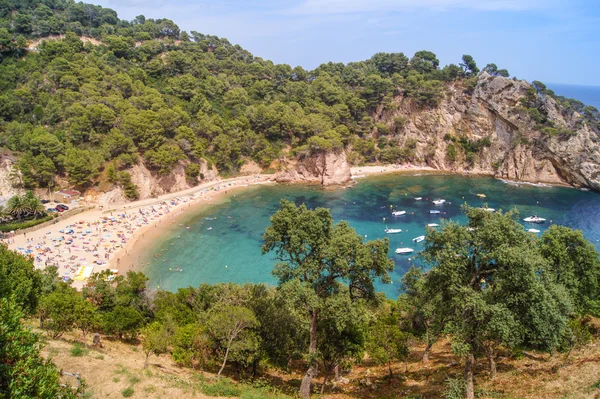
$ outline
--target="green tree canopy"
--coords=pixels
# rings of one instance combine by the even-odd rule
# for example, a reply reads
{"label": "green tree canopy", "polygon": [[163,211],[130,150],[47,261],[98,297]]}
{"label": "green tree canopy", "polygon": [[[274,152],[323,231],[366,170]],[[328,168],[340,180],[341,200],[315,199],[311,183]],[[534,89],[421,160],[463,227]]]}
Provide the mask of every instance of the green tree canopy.
{"label": "green tree canopy", "polygon": [[302,397],[309,397],[311,382],[317,372],[316,359],[319,315],[324,301],[336,292],[340,283],[348,284],[348,296],[353,299],[374,297],[374,280],[378,278],[385,282],[389,281],[388,272],[393,270],[393,261],[387,258],[389,242],[386,238],[365,242],[363,237],[359,235],[344,221],[334,224],[329,210],[322,208],[308,210],[305,205],[297,206],[292,202],[281,200],[280,208],[271,218],[271,223],[264,233],[263,255],[272,251],[280,262],[275,267],[273,273],[278,279],[280,284],[295,282],[297,302],[306,309],[306,317],[310,320],[309,367],[299,390]]}
{"label": "green tree canopy", "polygon": [[30,330],[23,327],[20,321],[23,315],[17,302],[13,296],[9,298],[4,297],[0,298],[0,396],[4,398],[40,398],[44,399],[63,398],[77,398],[76,394],[68,387],[61,387],[60,372],[52,362],[43,359],[40,353],[40,346],[38,336]]}

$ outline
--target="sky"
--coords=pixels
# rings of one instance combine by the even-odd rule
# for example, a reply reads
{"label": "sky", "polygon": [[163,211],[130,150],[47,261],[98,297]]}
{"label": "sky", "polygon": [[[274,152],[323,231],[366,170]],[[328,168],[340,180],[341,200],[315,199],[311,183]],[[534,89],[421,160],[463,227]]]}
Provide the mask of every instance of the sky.
{"label": "sky", "polygon": [[231,43],[240,45],[255,55],[276,62],[312,69],[325,62],[349,62],[367,59],[377,52],[402,52],[410,57],[418,50],[429,50],[436,53],[442,64],[459,63],[463,54],[471,54],[480,68],[492,62],[518,78],[553,83],[600,86],[599,62],[600,58],[600,0],[197,0],[85,0],[116,10],[122,19],[131,20],[139,14],[150,18],[169,18],[182,29],[227,38]]}

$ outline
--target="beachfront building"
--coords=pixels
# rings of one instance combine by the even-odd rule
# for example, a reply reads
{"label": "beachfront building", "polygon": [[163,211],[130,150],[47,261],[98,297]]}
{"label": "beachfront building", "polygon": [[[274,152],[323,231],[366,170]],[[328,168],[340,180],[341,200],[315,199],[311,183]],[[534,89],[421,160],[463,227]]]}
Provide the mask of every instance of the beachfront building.
{"label": "beachfront building", "polygon": [[68,189],[64,189],[66,190],[62,190],[55,192],[53,197],[54,201],[58,202],[71,203],[79,199],[82,193],[76,190]]}

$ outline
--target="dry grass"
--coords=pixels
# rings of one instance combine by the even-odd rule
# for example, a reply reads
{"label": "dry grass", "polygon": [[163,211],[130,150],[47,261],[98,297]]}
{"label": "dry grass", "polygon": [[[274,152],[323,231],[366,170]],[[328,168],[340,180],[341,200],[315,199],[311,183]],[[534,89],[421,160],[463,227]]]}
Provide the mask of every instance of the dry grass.
{"label": "dry grass", "polygon": [[[49,355],[58,366],[67,372],[80,373],[87,386],[85,398],[123,398],[128,389],[133,391],[129,398],[209,398],[198,390],[198,386],[194,380],[200,373],[178,367],[170,360],[169,356],[150,357],[150,366],[145,371],[143,368],[145,356],[141,350],[134,351],[132,345],[128,345],[118,342],[103,340],[103,348],[96,350],[90,348],[88,353],[83,356],[74,357],[71,353],[73,346],[72,340],[80,338],[73,336],[67,336],[61,340],[49,340],[44,350],[44,355]],[[75,385],[76,381],[69,377],[64,377],[67,383]]]}
{"label": "dry grass", "polygon": [[[176,366],[168,356],[150,357],[150,368],[143,370],[144,355],[138,347],[103,339],[104,348],[97,350],[91,349],[83,356],[74,357],[72,353],[74,336],[68,336],[61,340],[49,340],[43,354],[53,358],[54,362],[65,371],[81,373],[87,385],[86,398],[121,398],[132,390],[131,398],[209,398],[199,390],[198,379],[201,374],[209,379],[210,375]],[[564,354],[552,355],[528,352],[520,359],[506,357],[499,360],[497,378],[490,381],[486,362],[480,358],[477,363],[476,384],[480,398],[527,399],[583,398],[600,399],[600,341],[596,341],[573,353],[566,360]],[[367,359],[344,377],[350,381],[345,384],[328,384],[323,398],[338,399],[412,398],[430,399],[443,397],[444,383],[447,378],[461,377],[462,373],[462,362],[452,354],[449,342],[443,341],[435,345],[428,365],[420,362],[423,346],[413,347],[411,356],[407,363],[397,363],[393,367],[395,377],[389,380],[387,368],[370,364]],[[300,382],[303,369],[299,368],[290,374],[269,373],[266,377],[272,384],[292,393]],[[323,380],[317,379],[318,389]]]}

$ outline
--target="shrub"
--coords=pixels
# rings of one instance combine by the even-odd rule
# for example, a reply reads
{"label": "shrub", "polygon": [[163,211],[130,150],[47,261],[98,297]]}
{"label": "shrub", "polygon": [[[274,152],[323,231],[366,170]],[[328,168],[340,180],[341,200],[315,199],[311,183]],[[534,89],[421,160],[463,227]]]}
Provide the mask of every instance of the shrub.
{"label": "shrub", "polygon": [[241,396],[242,391],[235,383],[230,380],[225,378],[221,378],[212,384],[203,384],[201,389],[203,393],[209,396],[215,396],[230,397]]}
{"label": "shrub", "polygon": [[51,215],[47,215],[38,219],[15,223],[0,225],[0,231],[3,232],[11,232],[9,231],[24,229],[35,226],[53,219],[53,218],[57,216]]}
{"label": "shrub", "polygon": [[70,349],[71,356],[77,357],[81,357],[87,355],[89,351],[80,344],[78,343],[77,343]]}
{"label": "shrub", "polygon": [[133,388],[131,387],[129,387],[125,389],[121,392],[123,396],[124,397],[129,397],[133,396],[134,392]]}
{"label": "shrub", "polygon": [[131,175],[127,171],[123,171],[118,174],[119,184],[123,187],[125,195],[130,199],[134,200],[139,198],[139,194],[137,190],[137,186],[131,181]]}
{"label": "shrub", "polygon": [[385,136],[389,135],[390,131],[390,129],[388,125],[381,123],[376,123],[376,127],[379,135],[381,136]]}
{"label": "shrub", "polygon": [[446,152],[447,158],[451,161],[453,162],[456,161],[457,156],[457,152],[455,147],[453,144],[449,144],[447,147]]}
{"label": "shrub", "polygon": [[444,399],[460,399],[464,398],[466,391],[466,385],[464,379],[460,378],[448,378],[445,382],[445,386],[446,388],[444,392]]}
{"label": "shrub", "polygon": [[394,118],[394,128],[395,126],[396,130],[400,130],[404,128],[407,122],[408,121],[406,117],[402,116],[398,116]]}
{"label": "shrub", "polygon": [[186,180],[189,182],[187,183],[194,184],[194,186],[197,182],[197,178],[200,174],[200,165],[191,163],[191,164],[186,165],[184,169],[185,170]]}

